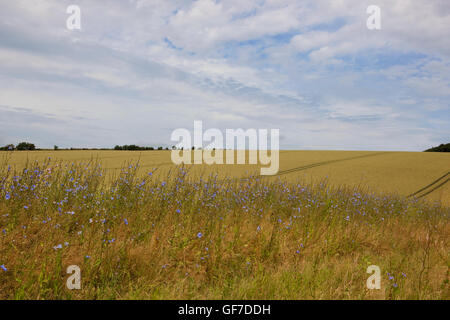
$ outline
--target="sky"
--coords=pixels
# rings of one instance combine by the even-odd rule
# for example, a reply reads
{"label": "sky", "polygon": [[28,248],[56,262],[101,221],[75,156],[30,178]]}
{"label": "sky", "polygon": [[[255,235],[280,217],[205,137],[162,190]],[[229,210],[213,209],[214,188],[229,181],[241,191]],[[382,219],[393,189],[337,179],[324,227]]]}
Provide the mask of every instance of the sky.
{"label": "sky", "polygon": [[[128,144],[148,146],[171,146],[170,135],[177,128],[193,129],[194,120],[202,120],[204,129],[279,129],[281,149],[378,150],[418,151],[450,141],[450,1],[446,0],[266,0],[189,1],[185,0],[46,0],[0,0],[0,145],[29,141],[41,148],[100,147]],[[81,11],[81,30],[69,30],[66,25],[68,5],[78,5]],[[365,11],[370,4],[380,7],[381,30],[369,30],[366,24],[369,14]]]}

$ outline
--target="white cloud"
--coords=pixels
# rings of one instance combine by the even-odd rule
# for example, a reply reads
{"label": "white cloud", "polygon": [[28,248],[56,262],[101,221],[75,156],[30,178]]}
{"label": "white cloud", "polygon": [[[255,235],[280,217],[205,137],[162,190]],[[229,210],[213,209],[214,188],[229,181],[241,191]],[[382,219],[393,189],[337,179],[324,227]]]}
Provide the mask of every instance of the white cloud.
{"label": "white cloud", "polygon": [[[316,0],[298,2],[294,0],[214,1],[210,0],[186,1],[141,0],[122,2],[80,0],[83,30],[77,33],[65,29],[66,7],[72,2],[55,0],[37,1],[16,0],[3,3],[0,19],[0,105],[25,108],[31,111],[41,123],[32,127],[40,143],[50,143],[52,133],[83,144],[97,138],[99,145],[108,145],[112,139],[128,143],[134,139],[142,141],[168,140],[170,128],[188,127],[194,119],[203,119],[210,127],[281,127],[286,146],[323,145],[338,148],[383,147],[383,140],[389,136],[389,149],[399,145],[409,148],[418,148],[439,142],[448,135],[440,121],[449,115],[448,97],[450,93],[450,40],[448,33],[450,22],[450,4],[445,0],[397,1],[380,0],[383,30],[371,31],[366,28],[366,9],[370,2],[357,0],[335,1]],[[97,126],[109,134],[92,137],[89,130],[79,132],[77,137],[61,133],[67,124],[82,127]],[[13,139],[24,129],[24,123],[14,123],[0,133]],[[66,122],[45,129],[46,114]]]}

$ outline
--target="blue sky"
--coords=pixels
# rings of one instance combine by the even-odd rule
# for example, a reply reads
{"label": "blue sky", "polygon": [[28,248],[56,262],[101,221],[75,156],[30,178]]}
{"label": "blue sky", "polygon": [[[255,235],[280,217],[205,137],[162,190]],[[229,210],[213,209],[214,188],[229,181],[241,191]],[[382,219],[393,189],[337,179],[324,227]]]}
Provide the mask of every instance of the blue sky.
{"label": "blue sky", "polygon": [[[204,128],[280,129],[280,147],[287,149],[390,150],[419,150],[450,141],[450,2],[443,0],[362,1],[358,0],[326,1],[319,0],[221,1],[204,0],[192,1],[143,0],[117,1],[58,0],[38,1],[0,1],[0,145],[29,141],[40,147],[112,147],[116,144],[171,145],[170,133],[177,128],[192,129],[194,120],[203,120]],[[66,8],[73,3],[81,8],[81,30],[68,30]],[[381,30],[368,30],[366,8],[374,3],[381,8]]]}

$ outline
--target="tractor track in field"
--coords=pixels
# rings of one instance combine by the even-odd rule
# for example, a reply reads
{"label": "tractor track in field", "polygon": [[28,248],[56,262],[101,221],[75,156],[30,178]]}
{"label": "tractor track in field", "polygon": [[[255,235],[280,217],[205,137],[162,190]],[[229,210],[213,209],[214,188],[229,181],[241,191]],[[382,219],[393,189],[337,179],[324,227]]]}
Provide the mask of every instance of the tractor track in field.
{"label": "tractor track in field", "polygon": [[[429,194],[443,186],[449,181],[450,181],[450,177],[446,177],[450,175],[450,171],[440,177],[424,187],[409,195],[408,196],[408,197],[412,197],[421,198]],[[442,182],[440,181],[443,180]]]}
{"label": "tractor track in field", "polygon": [[331,160],[315,163],[303,166],[293,168],[285,170],[280,171],[276,174],[272,176],[278,176],[291,173],[305,170],[316,167],[325,165],[339,162],[346,161],[363,158],[376,156],[386,154],[388,153],[391,154],[395,152],[377,152],[379,153],[374,153],[357,156],[346,158]]}
{"label": "tractor track in field", "polygon": [[[272,175],[258,175],[250,177],[238,178],[230,179],[235,182],[242,181],[247,181],[251,178],[255,179],[256,178],[267,178],[279,176],[295,172],[306,170],[312,168],[329,164],[357,159],[375,156],[386,154],[392,154],[396,152],[380,152],[376,153],[366,154],[363,155],[345,158],[330,160],[311,164],[280,171],[276,174]],[[226,181],[223,179],[219,180],[220,181]]]}
{"label": "tractor track in field", "polygon": [[[319,162],[297,167],[280,171],[274,175],[259,175],[251,177],[239,178],[232,179],[228,180],[221,179],[215,182],[226,181],[230,182],[247,181],[251,178],[261,178],[274,177],[292,173],[301,171],[317,167],[340,162],[353,160],[382,155],[387,154],[392,154],[396,152],[378,152],[376,153],[364,154],[362,155],[345,158],[331,160]],[[440,188],[450,181],[450,171],[449,171],[432,182],[406,197],[411,197],[416,196],[417,199],[421,198],[427,195]],[[140,166],[141,168],[162,166],[174,164],[171,162],[165,162],[163,163],[159,163],[143,165]]]}

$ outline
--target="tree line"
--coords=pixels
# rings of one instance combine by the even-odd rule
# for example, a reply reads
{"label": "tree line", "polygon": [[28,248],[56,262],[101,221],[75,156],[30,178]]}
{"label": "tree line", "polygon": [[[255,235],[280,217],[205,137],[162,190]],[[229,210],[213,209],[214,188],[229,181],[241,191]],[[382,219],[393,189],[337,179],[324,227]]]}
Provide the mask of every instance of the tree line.
{"label": "tree line", "polygon": [[450,152],[450,143],[446,143],[448,144],[440,144],[439,146],[430,148],[430,149],[425,150],[425,152]]}
{"label": "tree line", "polygon": [[0,150],[6,151],[21,150],[36,150],[35,144],[26,142],[22,142],[16,145],[12,144],[9,144],[3,147],[0,147]]}
{"label": "tree line", "polygon": [[[169,148],[160,146],[158,147],[144,147],[132,144],[133,145],[116,145],[113,149],[109,148],[76,148],[70,147],[72,148],[60,149],[56,144],[52,150],[123,150],[136,151],[159,150],[169,150]],[[22,142],[16,145],[12,144],[5,145],[7,146],[0,147],[0,151],[29,150],[44,150],[36,148],[35,144],[27,142]],[[172,149],[175,149],[175,146],[172,146]]]}
{"label": "tree line", "polygon": [[[114,150],[129,150],[133,151],[142,150],[164,150],[163,146],[162,148],[161,146],[156,148],[152,147],[143,147],[139,146],[132,144],[134,145],[125,145],[121,146],[117,145],[114,147]],[[165,150],[169,150],[168,146],[167,148],[166,146]]]}

